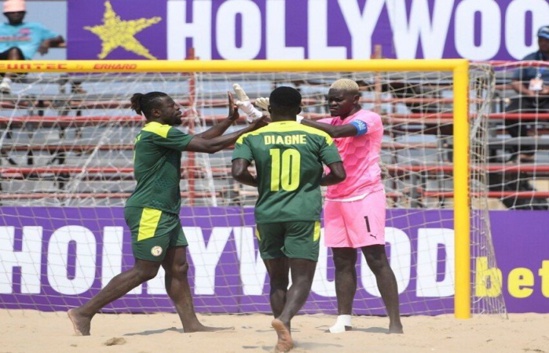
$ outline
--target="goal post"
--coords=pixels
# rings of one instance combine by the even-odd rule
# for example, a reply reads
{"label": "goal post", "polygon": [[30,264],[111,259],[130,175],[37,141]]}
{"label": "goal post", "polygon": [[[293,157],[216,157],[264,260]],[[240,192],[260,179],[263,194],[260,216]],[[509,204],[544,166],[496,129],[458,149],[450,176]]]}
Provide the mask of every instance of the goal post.
{"label": "goal post", "polygon": [[[40,127],[89,126],[96,124],[122,124],[139,126],[139,119],[130,115],[127,102],[130,93],[127,87],[119,88],[120,82],[133,81],[130,89],[141,90],[140,82],[152,82],[151,88],[174,80],[173,75],[190,75],[194,83],[184,85],[190,99],[182,98],[187,109],[198,115],[192,121],[202,128],[219,118],[220,109],[226,109],[226,102],[219,93],[231,89],[231,83],[241,83],[252,99],[278,85],[287,84],[304,87],[305,92],[314,91],[314,96],[303,95],[311,109],[306,113],[307,117],[316,118],[322,115],[323,97],[330,83],[340,77],[354,78],[370,91],[377,81],[383,91],[365,94],[365,105],[380,112],[391,124],[388,128],[390,139],[386,151],[392,158],[402,152],[421,150],[428,143],[402,142],[410,125],[427,126],[436,130],[441,121],[449,119],[453,142],[451,150],[444,150],[442,138],[431,141],[438,156],[451,153],[450,164],[441,162],[437,165],[428,165],[416,160],[409,163],[386,163],[385,182],[396,186],[387,196],[394,201],[389,208],[406,211],[413,194],[419,191],[422,204],[428,199],[438,200],[435,206],[421,206],[429,210],[440,210],[441,215],[451,211],[452,219],[441,221],[438,230],[451,221],[453,228],[453,254],[446,254],[447,259],[453,259],[455,272],[452,280],[455,318],[467,319],[473,313],[506,311],[501,290],[495,289],[493,294],[479,298],[474,286],[502,286],[495,279],[472,268],[476,260],[470,256],[486,257],[490,266],[495,266],[486,202],[480,202],[479,211],[471,212],[474,198],[486,198],[486,185],[474,175],[483,173],[485,153],[471,151],[482,147],[482,141],[471,144],[472,139],[478,138],[479,130],[472,131],[471,123],[484,119],[489,109],[491,70],[489,66],[476,66],[463,59],[415,60],[372,59],[368,60],[305,60],[203,61],[199,60],[169,61],[6,61],[0,62],[0,72],[29,72],[43,80],[57,73],[52,82],[62,84],[67,78],[82,81],[85,89],[87,80],[97,82],[105,92],[117,89],[118,94],[97,103],[96,95],[81,93],[66,97],[65,103],[54,93],[34,93],[28,97],[26,88],[22,88],[5,101],[0,124],[6,128],[0,138],[3,159],[17,153],[23,144],[13,140],[18,136],[13,131],[28,124]],[[54,179],[56,183],[68,183],[73,186],[62,192],[21,189],[8,191],[0,200],[17,212],[19,206],[27,207],[37,200],[44,200],[44,206],[52,199],[70,198],[72,203],[59,203],[79,206],[78,200],[90,190],[81,191],[80,187],[92,176],[107,183],[117,180],[131,180],[131,162],[113,167],[99,157],[101,151],[128,150],[128,146],[114,145],[112,139],[113,130],[105,129],[95,146],[80,144],[77,131],[71,151],[86,160],[85,165],[58,167],[29,165],[25,167],[0,164],[0,181],[9,179],[42,181]],[[208,159],[199,167],[192,164],[182,179],[189,178],[185,196],[191,209],[199,192],[194,189],[195,178],[207,179],[203,191],[207,200],[198,205],[216,206],[220,203],[239,207],[249,216],[248,204],[230,202],[235,195],[244,199],[247,191],[229,180],[226,169],[231,157],[225,156],[224,165],[217,165],[218,160]],[[94,110],[105,109],[110,103],[126,110],[125,116],[110,116],[103,120],[92,112],[87,116],[65,117],[70,110],[83,109],[94,102]],[[116,205],[120,206],[127,193],[99,192],[92,191],[87,200],[98,207],[110,205],[97,200],[118,199]],[[9,216],[3,213],[0,217],[0,228],[4,227],[1,240],[14,244],[15,227],[12,222],[17,215]],[[428,191],[425,186],[428,182],[420,185],[412,181],[417,177],[441,184],[451,182],[453,190]],[[51,105],[61,116],[28,116],[42,109],[39,104]],[[472,93],[475,86],[470,73],[473,68],[488,83]],[[470,104],[477,104],[478,97],[485,101],[482,109],[470,112]],[[34,146],[24,151],[29,154],[45,151],[46,146]],[[12,280],[6,276],[0,285],[5,295]],[[436,270],[441,260],[436,258],[431,265],[414,266]],[[333,297],[331,304],[319,303],[312,311],[333,306]],[[219,178],[224,180],[223,191],[215,190]],[[32,111],[32,113],[6,113],[7,109]],[[48,147],[48,153],[59,155],[60,148]],[[206,101],[212,113],[205,113],[206,108],[196,101]],[[494,302],[475,308],[475,303],[485,300]],[[480,219],[472,230],[471,224],[477,213]],[[12,268],[2,260],[6,273],[12,273]],[[15,254],[9,261],[21,261]],[[411,87],[416,90],[412,93],[403,91]],[[434,285],[445,280],[434,278]],[[166,87],[173,90],[177,83]],[[246,83],[254,87],[248,91]],[[397,81],[405,86],[393,85]],[[414,253],[411,258],[422,257]]]}

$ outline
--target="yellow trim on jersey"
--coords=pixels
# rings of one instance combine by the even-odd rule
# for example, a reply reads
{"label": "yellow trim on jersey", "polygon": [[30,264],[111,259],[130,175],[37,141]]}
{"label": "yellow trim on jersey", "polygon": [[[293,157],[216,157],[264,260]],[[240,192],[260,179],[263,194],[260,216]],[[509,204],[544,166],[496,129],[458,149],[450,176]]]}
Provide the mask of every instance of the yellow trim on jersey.
{"label": "yellow trim on jersey", "polygon": [[141,217],[139,226],[139,230],[137,238],[137,241],[142,241],[154,237],[162,212],[161,210],[154,209],[148,208],[144,208]]}
{"label": "yellow trim on jersey", "polygon": [[160,136],[164,138],[166,138],[171,127],[170,125],[161,124],[157,122],[153,121],[148,123],[143,127],[142,131],[145,131],[153,133]]}
{"label": "yellow trim on jersey", "polygon": [[314,227],[314,231],[313,240],[316,241],[314,242],[319,241],[321,234],[321,225],[319,221],[316,221]]}
{"label": "yellow trim on jersey", "polygon": [[333,144],[333,139],[325,132],[310,126],[300,124],[295,121],[279,121],[275,122],[271,122],[266,126],[251,132],[245,133],[237,140],[236,144],[241,144],[247,136],[259,135],[264,133],[275,132],[281,132],[302,131],[306,132],[310,134],[318,135],[326,139],[326,143],[329,145]]}
{"label": "yellow trim on jersey", "polygon": [[259,240],[261,240],[261,237],[258,229],[256,225],[255,234],[256,238]]}

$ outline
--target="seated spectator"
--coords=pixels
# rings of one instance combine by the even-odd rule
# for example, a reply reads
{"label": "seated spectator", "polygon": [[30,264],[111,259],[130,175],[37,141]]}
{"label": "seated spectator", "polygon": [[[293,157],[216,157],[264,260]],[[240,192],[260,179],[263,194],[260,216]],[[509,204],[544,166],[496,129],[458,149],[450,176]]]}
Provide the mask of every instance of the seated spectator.
{"label": "seated spectator", "polygon": [[[46,54],[51,47],[57,47],[66,42],[64,38],[60,35],[46,28],[41,23],[23,22],[26,12],[26,5],[24,0],[5,0],[3,7],[3,12],[9,21],[0,25],[0,60],[31,60],[37,51],[42,55]],[[0,84],[0,93],[8,94],[12,91],[10,85],[13,78],[18,75],[14,73],[5,73]],[[81,91],[80,85],[75,83],[72,87],[73,91]]]}
{"label": "seated spectator", "polygon": [[[506,109],[507,113],[549,113],[549,66],[538,66],[536,67],[522,67],[515,71],[511,84],[513,88],[518,94],[510,103]],[[546,61],[549,65],[549,25],[540,28],[537,33],[539,50],[529,54],[523,58],[523,61]],[[512,161],[516,160],[519,162],[533,162],[534,158],[535,146],[531,145],[519,145],[512,148]],[[506,131],[513,137],[520,137],[528,135],[527,122],[514,119],[506,119]]]}

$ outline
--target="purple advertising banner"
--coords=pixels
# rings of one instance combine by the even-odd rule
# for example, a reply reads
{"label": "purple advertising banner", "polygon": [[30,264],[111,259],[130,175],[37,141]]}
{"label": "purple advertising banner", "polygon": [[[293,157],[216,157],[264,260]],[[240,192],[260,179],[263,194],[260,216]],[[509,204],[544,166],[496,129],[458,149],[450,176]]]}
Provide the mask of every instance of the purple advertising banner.
{"label": "purple advertising banner", "polygon": [[[46,311],[63,310],[79,305],[93,296],[113,277],[133,265],[130,235],[125,225],[122,208],[1,207],[0,215],[0,307],[34,309]],[[268,276],[259,255],[254,230],[253,209],[233,207],[195,207],[182,209],[181,218],[184,230],[189,242],[188,256],[191,267],[189,278],[197,311],[215,313],[270,312],[268,297]],[[453,312],[453,255],[454,251],[452,211],[392,210],[388,211],[386,235],[391,264],[397,278],[403,315],[421,313],[440,314]],[[544,211],[493,211],[490,216],[498,268],[487,269],[483,272],[502,279],[502,289],[509,312],[549,312],[549,239],[546,235],[549,221]],[[163,272],[157,277],[106,307],[105,311],[128,312],[146,312],[173,311],[173,307],[163,288]],[[302,312],[313,313],[336,313],[336,307],[332,260],[328,249],[322,246],[311,294]],[[359,283],[354,309],[357,314],[384,315],[384,310],[373,277],[361,258],[358,265]]]}
{"label": "purple advertising banner", "polygon": [[352,0],[340,1],[318,0],[156,0],[153,7],[148,0],[68,0],[67,59],[158,59],[181,60],[187,57],[190,48],[195,49],[195,55],[203,60],[218,59],[248,60],[255,59],[277,59],[292,60],[315,59],[370,59],[376,46],[380,47],[384,58],[421,59],[464,58],[476,61],[503,60],[521,60],[526,54],[537,50],[536,30],[546,24],[549,17],[549,1],[518,1],[514,0],[480,1],[463,0],[449,1],[423,0]]}
{"label": "purple advertising banner", "polygon": [[490,216],[492,236],[494,244],[498,267],[503,279],[503,291],[508,311],[520,313],[530,312],[549,313],[549,219],[547,211],[491,211]]}

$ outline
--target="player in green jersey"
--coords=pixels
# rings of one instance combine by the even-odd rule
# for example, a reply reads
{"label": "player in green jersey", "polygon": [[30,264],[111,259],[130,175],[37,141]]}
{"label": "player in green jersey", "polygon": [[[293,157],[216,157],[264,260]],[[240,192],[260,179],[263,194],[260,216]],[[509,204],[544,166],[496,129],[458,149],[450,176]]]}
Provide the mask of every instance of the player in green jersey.
{"label": "player in green jersey", "polygon": [[180,189],[180,176],[182,151],[214,153],[234,143],[241,135],[266,125],[264,118],[258,119],[245,128],[235,132],[223,135],[227,129],[239,116],[231,94],[229,94],[229,113],[227,118],[211,128],[197,135],[186,134],[174,127],[182,123],[180,107],[171,97],[162,92],[150,92],[145,94],[137,93],[131,97],[131,108],[146,118],[146,124],[135,139],[134,154],[134,174],[137,184],[136,188],[126,203],[124,215],[132,236],[132,248],[135,259],[134,267],[116,276],[96,295],[83,305],[69,310],[68,314],[77,335],[89,335],[92,317],[106,305],[128,293],[132,289],[153,278],[157,275],[160,266],[164,267],[166,291],[173,302],[182,323],[184,332],[212,331],[218,328],[204,326],[199,321],[195,312],[187,276],[189,266],[186,253],[187,241],[183,233],[179,215],[181,202]]}
{"label": "player in green jersey", "polygon": [[[343,181],[346,176],[340,156],[330,136],[319,130],[296,123],[296,117],[301,111],[301,94],[292,87],[277,87],[270,95],[270,110],[272,122],[267,126],[243,135],[237,140],[233,154],[232,175],[238,181],[244,184],[258,187],[259,194],[255,209],[256,231],[259,241],[259,250],[270,277],[270,302],[274,317],[272,324],[278,335],[276,350],[284,352],[292,349],[291,320],[304,304],[310,292],[319,253],[320,227],[320,216],[322,208],[322,198],[320,186],[332,185]],[[258,176],[253,177],[248,168],[254,162]],[[330,172],[324,175],[324,164],[329,168]],[[293,284],[288,288],[290,270]]]}

